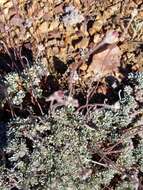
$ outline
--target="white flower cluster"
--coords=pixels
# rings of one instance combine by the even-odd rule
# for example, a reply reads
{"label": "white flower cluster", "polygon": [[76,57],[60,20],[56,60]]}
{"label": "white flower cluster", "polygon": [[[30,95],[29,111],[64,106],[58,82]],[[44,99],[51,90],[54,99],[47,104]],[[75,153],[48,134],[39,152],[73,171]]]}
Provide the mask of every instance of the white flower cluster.
{"label": "white flower cluster", "polygon": [[65,9],[65,15],[63,17],[63,21],[65,26],[72,26],[78,24],[76,23],[80,23],[84,20],[84,16],[80,14],[79,13],[77,9],[75,9],[75,7],[71,5],[69,7],[68,5]]}
{"label": "white flower cluster", "polygon": [[6,82],[8,86],[7,89],[7,93],[8,97],[12,97],[12,103],[16,105],[20,105],[23,101],[24,96],[25,98],[25,93],[23,89],[21,89],[22,84],[23,86],[23,81],[21,77],[17,74],[19,73],[11,73],[7,75],[6,76],[5,78],[7,82]]}
{"label": "white flower cluster", "polygon": [[37,63],[36,63],[31,67],[27,69],[24,70],[20,75],[17,73],[10,73],[5,76],[7,88],[7,94],[10,99],[11,99],[12,103],[16,105],[20,105],[22,103],[25,96],[27,92],[31,89],[33,90],[33,94],[37,97],[41,97],[42,93],[42,89],[40,87],[40,82],[42,77],[45,76],[49,75],[48,68],[43,64],[39,62]]}
{"label": "white flower cluster", "polygon": [[15,95],[12,101],[13,101],[13,104],[18,105],[20,105],[22,103],[25,96],[25,92],[22,90],[21,90],[17,92],[16,97]]}
{"label": "white flower cluster", "polygon": [[27,76],[29,81],[30,80],[31,85],[34,86],[38,86],[42,77],[46,75],[50,75],[49,74],[48,68],[44,65],[40,63],[35,63],[32,67],[27,70],[24,70],[25,79]]}
{"label": "white flower cluster", "polygon": [[111,30],[107,31],[107,32],[104,39],[104,43],[111,44],[113,44],[119,41],[119,33],[116,31]]}
{"label": "white flower cluster", "polygon": [[142,72],[138,72],[136,73],[130,73],[128,77],[132,82],[136,81],[137,84],[134,86],[135,97],[137,101],[142,102],[143,102],[143,73]]}
{"label": "white flower cluster", "polygon": [[5,78],[8,83],[7,91],[8,95],[12,93],[16,93],[18,89],[19,85],[20,84],[22,80],[20,76],[19,77],[18,73],[10,73],[8,74],[7,74]]}
{"label": "white flower cluster", "polygon": [[27,91],[32,88],[33,92],[35,96],[40,97],[42,94],[42,89],[40,87],[40,82],[43,76],[48,76],[49,74],[49,72],[47,66],[46,66],[42,63],[39,62],[41,61],[37,62],[32,66],[32,67],[27,70],[24,70],[25,87],[27,90]]}
{"label": "white flower cluster", "polygon": [[143,89],[143,72],[139,72],[135,73],[129,73],[128,78],[130,80],[134,82],[135,80],[138,84],[138,86],[137,87],[141,89]]}

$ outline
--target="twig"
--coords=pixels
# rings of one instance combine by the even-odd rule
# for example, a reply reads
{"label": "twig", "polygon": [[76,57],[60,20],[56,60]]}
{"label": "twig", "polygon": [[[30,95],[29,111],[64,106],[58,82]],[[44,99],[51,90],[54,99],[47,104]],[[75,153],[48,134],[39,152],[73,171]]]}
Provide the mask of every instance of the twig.
{"label": "twig", "polygon": [[84,158],[86,161],[91,162],[95,164],[98,164],[99,165],[107,168],[110,167],[109,165],[105,164],[95,161],[85,158]]}

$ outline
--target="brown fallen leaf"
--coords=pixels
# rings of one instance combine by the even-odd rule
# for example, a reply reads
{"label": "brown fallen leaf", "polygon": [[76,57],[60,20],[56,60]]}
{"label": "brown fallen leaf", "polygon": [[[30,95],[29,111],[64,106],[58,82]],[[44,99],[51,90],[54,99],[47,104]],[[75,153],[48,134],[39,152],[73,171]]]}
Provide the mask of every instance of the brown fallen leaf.
{"label": "brown fallen leaf", "polygon": [[120,66],[121,52],[118,46],[116,45],[109,45],[105,50],[93,55],[93,59],[91,64],[89,66],[87,70],[87,75],[84,77],[87,78],[92,76],[95,77],[95,80],[99,80],[97,79],[104,77],[105,75],[112,74],[115,72],[118,72],[119,66]]}
{"label": "brown fallen leaf", "polygon": [[48,39],[57,38],[59,38],[60,39],[62,34],[59,30],[55,29],[53,30],[48,32]]}
{"label": "brown fallen leaf", "polygon": [[63,13],[64,9],[63,11],[63,4],[62,3],[60,4],[56,6],[55,5],[54,12],[55,14],[59,14]]}
{"label": "brown fallen leaf", "polygon": [[5,32],[5,24],[4,23],[0,21],[0,32],[3,33]]}
{"label": "brown fallen leaf", "polygon": [[18,26],[23,29],[24,29],[24,24],[23,26],[24,20],[24,19],[20,17],[21,16],[14,14],[16,15],[12,16],[12,19],[11,17],[10,22],[11,26]]}

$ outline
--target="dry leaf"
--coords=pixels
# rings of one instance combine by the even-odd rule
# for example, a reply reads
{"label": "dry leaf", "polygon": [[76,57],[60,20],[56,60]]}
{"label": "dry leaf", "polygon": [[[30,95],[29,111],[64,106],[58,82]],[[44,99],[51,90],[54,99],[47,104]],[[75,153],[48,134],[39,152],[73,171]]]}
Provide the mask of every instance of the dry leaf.
{"label": "dry leaf", "polygon": [[24,24],[24,19],[23,19],[18,15],[15,14],[14,17],[13,15],[10,21],[11,26],[14,26],[12,25],[17,26],[18,26],[23,29],[24,27],[23,22]]}
{"label": "dry leaf", "polygon": [[54,8],[54,12],[55,14],[59,14],[63,13],[63,4],[62,3],[58,5]]}
{"label": "dry leaf", "polygon": [[114,72],[118,72],[118,69],[120,65],[121,52],[118,46],[114,45],[113,47],[112,45],[108,47],[108,48],[101,52],[96,54],[93,56],[93,60],[89,67],[87,71],[87,75],[84,77],[86,78],[94,75],[96,80],[96,78],[98,79],[104,77],[105,75],[112,74]]}
{"label": "dry leaf", "polygon": [[89,7],[88,6],[93,4],[95,1],[93,0],[84,0],[83,2],[85,7]]}
{"label": "dry leaf", "polygon": [[49,22],[52,18],[52,14],[48,12],[49,13],[44,13],[43,18],[44,21]]}
{"label": "dry leaf", "polygon": [[34,1],[28,10],[28,16],[31,17],[38,16],[36,15],[34,14],[39,12],[39,4],[35,1]]}
{"label": "dry leaf", "polygon": [[57,38],[59,38],[60,39],[62,34],[61,33],[59,30],[55,29],[52,31],[48,32],[48,39]]}
{"label": "dry leaf", "polygon": [[83,38],[80,42],[75,45],[75,49],[79,48],[83,48],[84,49],[88,47],[89,42],[89,38],[85,37],[86,38]]}
{"label": "dry leaf", "polygon": [[0,32],[3,33],[5,32],[5,26],[3,22],[0,22]]}

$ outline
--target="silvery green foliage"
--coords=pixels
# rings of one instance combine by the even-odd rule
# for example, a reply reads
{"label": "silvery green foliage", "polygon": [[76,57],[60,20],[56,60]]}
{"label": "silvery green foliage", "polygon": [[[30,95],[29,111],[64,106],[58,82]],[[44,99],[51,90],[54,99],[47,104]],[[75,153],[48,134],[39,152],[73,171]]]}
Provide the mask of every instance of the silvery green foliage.
{"label": "silvery green foliage", "polygon": [[136,101],[133,95],[133,91],[131,87],[130,86],[126,86],[123,91],[121,96],[119,93],[120,98],[118,102],[111,106],[106,106],[106,105],[101,109],[97,109],[93,112],[94,111],[91,111],[89,117],[93,120],[91,121],[95,124],[96,128],[99,132],[98,137],[97,135],[98,140],[97,141],[101,140],[105,140],[108,134],[108,138],[113,140],[114,139],[116,139],[118,134],[114,132],[118,129],[127,127],[132,121],[134,119],[135,115],[135,110],[138,106]]}
{"label": "silvery green foliage", "polygon": [[[7,169],[6,173],[10,178],[11,182],[9,188],[13,186],[13,185],[21,189],[26,188],[24,189],[29,189],[30,186],[35,186],[36,184],[40,184],[41,188],[45,185],[45,181],[49,182],[50,178],[48,178],[48,174],[51,173],[51,169],[53,164],[53,161],[52,156],[55,155],[54,148],[55,147],[49,146],[48,145],[48,136],[42,139],[42,135],[44,135],[44,133],[48,132],[50,126],[47,121],[45,124],[39,122],[35,119],[29,119],[31,118],[23,119],[18,118],[10,124],[10,126],[8,136],[8,145],[7,150],[6,150],[8,155],[11,155],[8,159],[11,164],[10,168]],[[6,183],[4,178],[2,182]]]}
{"label": "silvery green foliage", "polygon": [[15,73],[14,72],[10,73],[5,76],[5,84],[7,87],[7,95],[8,99],[12,101],[12,103],[16,105],[20,105],[25,97],[27,92],[31,91],[32,90],[33,95],[36,97],[41,97],[42,93],[42,89],[40,87],[40,83],[41,79],[43,76],[47,76],[49,73],[47,67],[39,62],[37,62],[32,66],[28,68],[25,69],[21,74]]}
{"label": "silvery green foliage", "polygon": [[143,76],[142,72],[137,72],[139,73],[130,73],[128,77],[134,85],[135,96],[136,100],[142,103],[143,103]]}
{"label": "silvery green foliage", "polygon": [[130,183],[127,181],[125,181],[121,183],[119,184],[121,185],[117,186],[116,190],[136,190],[134,184],[133,185],[130,181]]}
{"label": "silvery green foliage", "polygon": [[24,96],[25,98],[25,91],[22,89],[20,89],[23,84],[23,78],[21,76],[20,77],[18,73],[10,73],[5,76],[5,81],[6,79],[5,83],[7,87],[7,95],[9,99],[12,99],[12,103],[16,105],[18,105],[22,103],[23,101]]}
{"label": "silvery green foliage", "polygon": [[131,73],[128,75],[128,79],[134,83],[134,82],[137,83],[137,86],[135,86],[141,89],[143,89],[143,73],[142,72],[138,72],[136,73]]}
{"label": "silvery green foliage", "polygon": [[124,89],[123,97],[120,97],[119,103],[120,101],[121,108],[117,113],[116,115],[117,119],[116,121],[122,126],[124,127],[125,126],[131,123],[131,122],[134,118],[135,109],[139,106],[138,105],[133,95],[133,91],[131,87],[130,86],[126,86]]}
{"label": "silvery green foliage", "polygon": [[134,153],[135,157],[136,160],[140,168],[141,172],[143,172],[143,139],[141,139],[139,143],[137,148],[135,149],[133,153]]}
{"label": "silvery green foliage", "polygon": [[125,140],[123,149],[122,149],[123,151],[120,155],[118,159],[117,158],[117,163],[119,166],[123,165],[125,167],[129,169],[131,167],[132,167],[133,164],[135,164],[135,159],[134,154],[133,150],[134,152],[134,148],[132,140],[130,138]]}
{"label": "silvery green foliage", "polygon": [[[58,107],[54,113],[40,117],[32,115],[25,119],[23,119],[18,117],[8,124],[7,138],[7,147],[3,148],[3,152],[4,156],[0,163],[0,189],[10,190],[14,187],[27,190],[78,190],[100,190],[106,187],[112,188],[112,183],[114,185],[113,189],[135,189],[136,184],[131,182],[130,177],[128,174],[136,165],[138,173],[143,171],[143,136],[139,130],[139,133],[124,134],[124,130],[128,131],[135,128],[137,129],[140,122],[138,121],[133,121],[136,119],[136,113],[142,113],[142,109],[139,107],[135,97],[133,88],[126,86],[119,94],[119,101],[112,105],[107,105],[97,109],[90,110],[87,117],[81,113],[76,112],[72,107]],[[116,144],[120,141],[120,147],[115,150],[120,151],[114,156],[108,154],[103,155],[98,152],[108,153],[106,148]],[[116,176],[120,176],[119,184],[114,184]],[[138,143],[135,147],[133,139],[137,136]],[[99,160],[95,157],[99,154]],[[139,85],[137,89],[141,89]],[[141,120],[139,116],[138,120]]]}
{"label": "silvery green foliage", "polygon": [[[85,158],[90,158],[89,150],[88,152],[87,147],[87,143],[86,137],[83,133],[85,128],[82,129],[78,122],[78,117],[77,119],[64,110],[60,110],[55,116],[55,120],[45,115],[45,118],[36,119],[32,118],[22,119],[18,118],[14,121],[9,124],[8,141],[8,146],[6,150],[8,155],[11,155],[8,159],[11,164],[10,170],[7,170],[7,175],[10,171],[12,182],[15,178],[17,180],[13,183],[20,188],[27,187],[28,190],[30,186],[34,188],[37,183],[42,190],[45,185],[49,188],[53,186],[53,189],[57,189],[60,185],[67,187],[71,185],[74,187],[76,183],[82,179],[82,173],[86,170],[90,169],[90,165]],[[60,116],[65,116],[65,120],[59,120]],[[67,123],[65,122],[67,117]]]}

